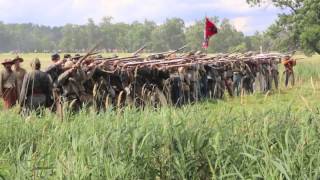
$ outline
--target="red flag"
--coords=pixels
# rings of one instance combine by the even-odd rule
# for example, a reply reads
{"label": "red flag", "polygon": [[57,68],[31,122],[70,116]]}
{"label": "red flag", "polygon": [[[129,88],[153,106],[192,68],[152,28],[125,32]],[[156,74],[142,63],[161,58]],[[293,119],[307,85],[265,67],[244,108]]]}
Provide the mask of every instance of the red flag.
{"label": "red flag", "polygon": [[208,48],[209,44],[209,41],[210,37],[218,33],[218,30],[215,24],[206,17],[205,27],[204,32],[204,37],[203,48]]}

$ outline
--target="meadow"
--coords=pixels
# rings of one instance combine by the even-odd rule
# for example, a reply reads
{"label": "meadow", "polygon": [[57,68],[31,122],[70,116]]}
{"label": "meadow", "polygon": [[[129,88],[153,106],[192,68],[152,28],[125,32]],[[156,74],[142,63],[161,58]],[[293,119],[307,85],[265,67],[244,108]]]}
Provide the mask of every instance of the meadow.
{"label": "meadow", "polygon": [[[295,87],[287,88],[283,87],[266,94],[257,93],[237,98],[227,98],[217,101],[205,101],[179,108],[165,107],[156,110],[149,108],[142,110],[127,108],[120,112],[113,111],[97,114],[89,110],[82,111],[78,114],[68,116],[62,121],[54,114],[47,112],[45,116],[40,118],[33,115],[27,118],[19,116],[16,108],[9,111],[0,111],[0,179],[149,179],[320,179],[320,107],[319,103],[320,77],[320,56],[314,56],[298,62],[296,69],[297,81]],[[36,55],[47,62],[50,55],[46,54],[41,55]],[[21,56],[27,59],[31,59],[32,54]],[[9,55],[0,55],[1,59]]]}

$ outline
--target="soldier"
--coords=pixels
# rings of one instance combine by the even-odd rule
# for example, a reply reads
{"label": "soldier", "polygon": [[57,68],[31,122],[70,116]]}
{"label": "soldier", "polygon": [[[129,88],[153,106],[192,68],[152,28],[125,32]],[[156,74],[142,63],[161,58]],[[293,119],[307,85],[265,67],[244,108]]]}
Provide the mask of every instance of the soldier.
{"label": "soldier", "polygon": [[18,92],[17,83],[17,79],[15,74],[12,69],[12,65],[15,63],[11,60],[7,59],[3,62],[2,62],[4,69],[0,74],[0,97],[2,97],[3,98],[4,108],[8,109],[14,106],[15,105],[18,98]]}
{"label": "soldier", "polygon": [[63,64],[66,62],[64,60],[60,60],[60,55],[56,53],[52,55],[51,54],[51,59],[53,63],[53,64],[48,67],[44,72],[48,74],[51,80],[53,89],[52,88],[55,104],[53,111],[60,110],[60,111],[62,110],[61,107],[60,95],[62,91],[62,88],[58,86],[57,80],[58,80],[59,75],[60,75],[64,72],[63,68]]}
{"label": "soldier", "polygon": [[242,76],[241,81],[241,91],[244,90],[248,93],[253,93],[253,88],[254,78],[255,80],[254,74],[248,64],[247,64],[243,62],[241,62],[241,66],[240,67]]}
{"label": "soldier", "polygon": [[294,86],[295,80],[295,78],[293,68],[296,64],[296,61],[290,58],[290,56],[285,56],[283,63],[285,67],[285,72],[284,70],[285,76],[285,85],[287,88],[290,78],[291,80],[291,85]]}
{"label": "soldier", "polygon": [[24,60],[18,56],[13,60],[14,64],[13,70],[17,78],[17,83],[18,93],[18,97],[20,96],[21,90],[22,85],[24,77],[26,73],[26,70],[20,66],[20,62],[21,64]]}
{"label": "soldier", "polygon": [[62,74],[64,72],[63,67],[64,62],[65,64],[65,60],[60,60],[60,58],[59,54],[53,54],[51,57],[53,64],[48,67],[44,72],[48,74],[51,79],[52,83],[53,81],[53,86],[54,88],[58,88],[57,84],[57,80],[60,74]]}
{"label": "soldier", "polygon": [[237,61],[232,64],[233,68],[233,92],[236,96],[240,96],[241,92],[241,80],[243,75],[240,67],[240,62]]}
{"label": "soldier", "polygon": [[90,99],[89,95],[85,92],[86,90],[84,86],[83,85],[87,80],[91,78],[92,74],[87,74],[84,71],[71,61],[69,61],[64,64],[64,69],[66,69],[66,71],[64,72],[59,76],[57,81],[58,85],[62,87],[62,92],[63,90],[62,97],[64,103],[72,110],[80,110],[82,103],[87,103],[91,100]]}
{"label": "soldier", "polygon": [[31,65],[32,71],[26,74],[23,81],[20,97],[20,107],[21,107],[26,111],[36,110],[42,107],[50,107],[52,104],[52,84],[50,79],[48,75],[44,72],[40,70],[41,66],[40,60],[37,58],[32,61]]}

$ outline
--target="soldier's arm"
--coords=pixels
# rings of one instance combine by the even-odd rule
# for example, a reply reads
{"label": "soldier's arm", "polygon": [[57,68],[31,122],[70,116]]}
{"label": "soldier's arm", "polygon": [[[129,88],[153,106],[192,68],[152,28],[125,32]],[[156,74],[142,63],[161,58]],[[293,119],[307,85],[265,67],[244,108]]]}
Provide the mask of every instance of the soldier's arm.
{"label": "soldier's arm", "polygon": [[58,84],[64,84],[67,80],[68,79],[70,74],[74,71],[74,69],[70,69],[68,70],[63,73],[58,77],[58,82],[57,80]]}

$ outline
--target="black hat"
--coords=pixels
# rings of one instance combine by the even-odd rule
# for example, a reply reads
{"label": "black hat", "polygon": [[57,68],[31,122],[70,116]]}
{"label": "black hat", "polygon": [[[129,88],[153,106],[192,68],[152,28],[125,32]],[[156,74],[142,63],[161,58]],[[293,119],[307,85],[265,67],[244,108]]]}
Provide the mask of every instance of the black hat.
{"label": "black hat", "polygon": [[71,58],[71,55],[69,54],[64,54],[64,59]]}
{"label": "black hat", "polygon": [[60,58],[60,55],[56,53],[55,53],[51,55],[51,59],[54,60],[56,60]]}
{"label": "black hat", "polygon": [[16,57],[11,61],[15,62],[19,61],[17,62],[23,62],[24,61],[23,58],[22,58],[18,56]]}

